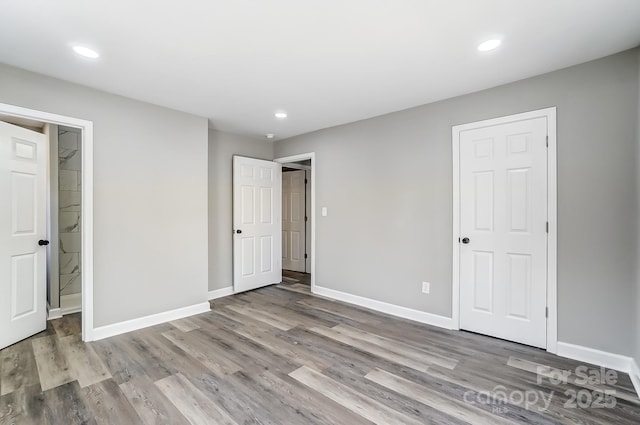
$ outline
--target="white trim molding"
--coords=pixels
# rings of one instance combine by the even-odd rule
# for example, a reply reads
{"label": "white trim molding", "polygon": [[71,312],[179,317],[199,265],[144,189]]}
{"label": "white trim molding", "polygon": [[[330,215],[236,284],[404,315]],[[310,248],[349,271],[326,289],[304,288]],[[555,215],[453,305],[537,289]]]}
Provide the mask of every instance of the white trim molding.
{"label": "white trim molding", "polygon": [[81,130],[82,155],[81,174],[82,189],[81,222],[81,262],[83,270],[81,275],[82,285],[82,341],[89,341],[93,340],[94,327],[93,322],[94,315],[93,308],[93,142],[93,122],[86,120],[69,117],[8,104],[0,103],[0,114],[29,119],[52,124],[74,127]]}
{"label": "white trim molding", "polygon": [[557,342],[557,355],[585,363],[587,363],[615,370],[628,374],[639,398],[640,398],[640,368],[637,362],[634,358],[622,355],[607,352],[583,346],[562,342]]}
{"label": "white trim molding", "polygon": [[82,311],[82,297],[81,293],[73,293],[75,294],[61,295],[60,298],[60,306],[62,316],[69,314],[80,312]]}
{"label": "white trim molding", "polygon": [[210,306],[208,302],[204,302],[190,306],[180,308],[168,311],[150,315],[113,324],[95,328],[94,331],[94,341],[129,332],[190,316],[203,313],[210,311]]}
{"label": "white trim molding", "polygon": [[288,168],[300,170],[311,170],[311,166],[298,164],[296,163],[286,163],[286,167]]}
{"label": "white trim molding", "polygon": [[317,166],[315,161],[315,151],[306,153],[273,159],[274,161],[279,163],[284,164],[306,160],[310,160],[311,164],[311,168],[310,172],[311,174],[311,224],[311,280],[310,284],[312,293],[315,293],[316,283],[315,284],[316,272],[316,191],[316,170]]}
{"label": "white trim molding", "polygon": [[460,245],[458,241],[460,234],[460,148],[459,144],[461,132],[468,130],[542,117],[546,118],[548,137],[547,164],[547,218],[549,225],[549,230],[547,242],[547,305],[548,309],[546,350],[551,353],[558,354],[557,327],[558,308],[557,303],[557,152],[556,107],[549,108],[465,124],[453,126],[452,131],[453,192],[453,224],[452,234],[453,238],[452,291],[452,329],[460,329]]}
{"label": "white trim molding", "polygon": [[451,318],[408,308],[355,295],[346,293],[323,287],[315,286],[314,294],[345,302],[395,316],[438,327],[448,329],[454,329],[453,322]]}
{"label": "white trim molding", "polygon": [[51,308],[48,302],[47,305],[47,320],[52,320],[62,318],[61,308]]}
{"label": "white trim molding", "polygon": [[558,341],[557,346],[557,355],[586,363],[588,363],[627,373],[630,373],[633,359],[630,357],[603,351],[587,347]]}
{"label": "white trim molding", "polygon": [[638,363],[638,360],[634,359],[631,359],[631,363],[629,373],[629,375],[639,398],[640,398],[640,367]]}
{"label": "white trim molding", "polygon": [[212,300],[228,296],[233,294],[234,293],[233,286],[229,286],[227,287],[210,291],[208,293],[208,300]]}

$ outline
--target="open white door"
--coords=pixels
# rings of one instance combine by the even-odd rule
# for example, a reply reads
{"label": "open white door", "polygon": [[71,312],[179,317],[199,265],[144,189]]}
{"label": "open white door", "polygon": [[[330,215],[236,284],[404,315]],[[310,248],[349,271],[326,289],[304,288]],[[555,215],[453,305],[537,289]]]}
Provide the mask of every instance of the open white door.
{"label": "open white door", "polygon": [[282,240],[283,244],[282,251],[282,269],[300,272],[305,272],[305,254],[306,246],[305,229],[306,225],[305,218],[306,213],[305,208],[305,170],[298,170],[284,172],[282,178]]}
{"label": "open white door", "polygon": [[46,329],[46,242],[46,163],[47,159],[45,135],[0,121],[0,301],[0,349]]}
{"label": "open white door", "polygon": [[281,235],[282,225],[281,212],[282,178],[281,164],[269,161],[255,159],[238,156],[233,157],[233,231],[234,293],[241,292],[280,282],[282,281],[281,257],[282,243]]}

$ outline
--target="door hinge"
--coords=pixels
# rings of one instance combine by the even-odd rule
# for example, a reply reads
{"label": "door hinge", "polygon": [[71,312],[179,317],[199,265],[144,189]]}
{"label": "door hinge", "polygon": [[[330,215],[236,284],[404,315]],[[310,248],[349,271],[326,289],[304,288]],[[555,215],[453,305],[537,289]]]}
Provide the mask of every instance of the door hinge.
{"label": "door hinge", "polygon": [[546,233],[549,233],[549,222],[546,222]]}
{"label": "door hinge", "polygon": [[549,311],[548,307],[545,307],[545,318],[548,318],[549,316]]}
{"label": "door hinge", "polygon": [[546,147],[550,146],[549,145],[549,137],[547,134],[546,139]]}
{"label": "door hinge", "polygon": [[305,253],[304,256],[305,259],[309,258],[308,257],[307,253]]}
{"label": "door hinge", "polygon": [[306,223],[308,221],[308,217],[306,215],[304,219],[305,221]]}
{"label": "door hinge", "polygon": [[308,184],[308,179],[307,181],[306,177],[304,183],[307,184]]}

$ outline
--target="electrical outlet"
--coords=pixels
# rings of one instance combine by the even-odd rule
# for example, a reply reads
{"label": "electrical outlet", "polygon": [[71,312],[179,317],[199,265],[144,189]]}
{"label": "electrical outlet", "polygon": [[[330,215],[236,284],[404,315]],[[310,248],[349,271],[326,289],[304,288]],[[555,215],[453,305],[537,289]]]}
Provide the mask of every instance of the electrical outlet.
{"label": "electrical outlet", "polygon": [[429,294],[430,292],[430,283],[428,282],[422,282],[422,292],[426,294]]}

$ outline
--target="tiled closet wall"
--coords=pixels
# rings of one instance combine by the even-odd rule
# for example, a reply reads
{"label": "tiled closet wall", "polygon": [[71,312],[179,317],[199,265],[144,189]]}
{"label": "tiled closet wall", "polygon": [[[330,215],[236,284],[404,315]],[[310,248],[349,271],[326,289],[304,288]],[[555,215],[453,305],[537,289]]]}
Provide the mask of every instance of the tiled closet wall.
{"label": "tiled closet wall", "polygon": [[81,245],[80,222],[81,190],[81,151],[80,135],[79,130],[60,127],[58,140],[59,156],[59,250],[60,290],[61,304],[64,304],[63,298],[74,298],[73,294],[81,293],[81,270],[80,255]]}

